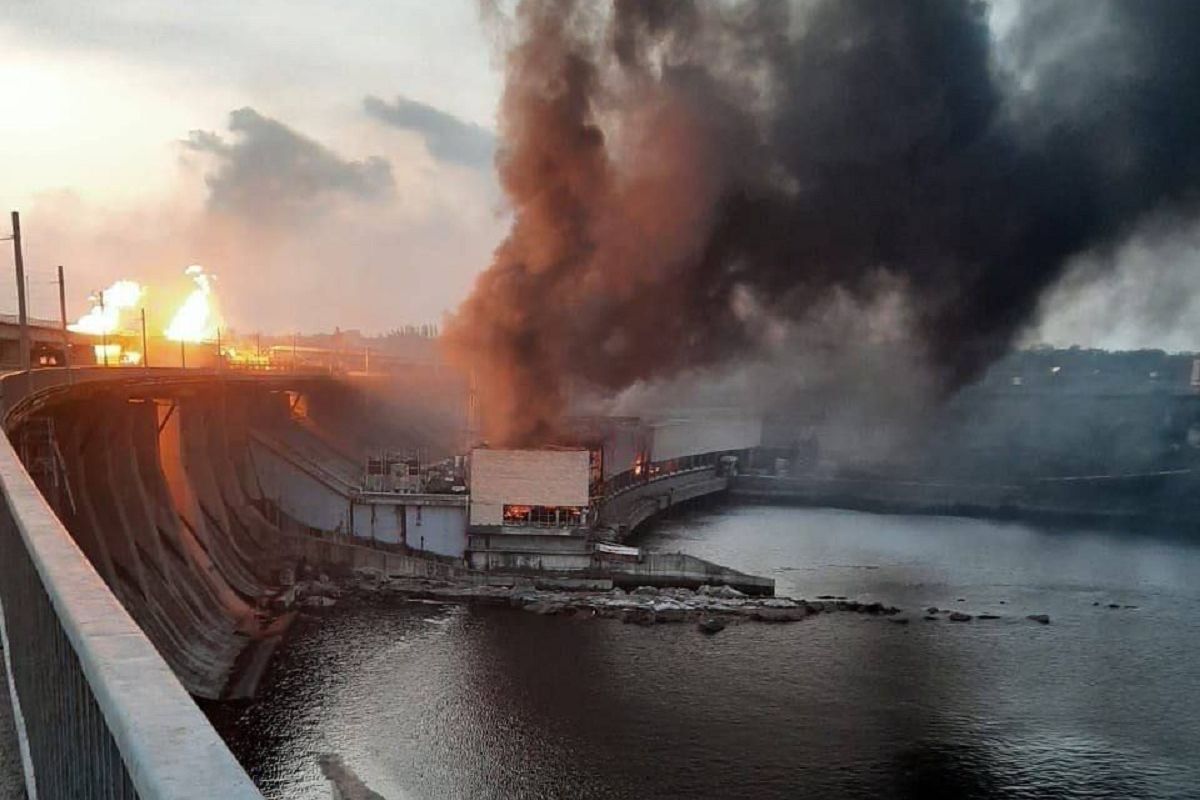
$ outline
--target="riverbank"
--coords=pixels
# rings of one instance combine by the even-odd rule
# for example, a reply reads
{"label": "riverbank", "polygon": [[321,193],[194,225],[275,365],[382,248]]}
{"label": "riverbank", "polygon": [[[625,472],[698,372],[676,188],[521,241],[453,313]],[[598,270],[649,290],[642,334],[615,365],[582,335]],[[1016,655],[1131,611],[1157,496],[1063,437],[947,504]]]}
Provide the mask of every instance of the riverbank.
{"label": "riverbank", "polygon": [[1195,501],[1195,474],[1189,470],[1140,475],[1029,480],[1011,484],[956,483],[947,481],[841,477],[820,475],[779,476],[760,474],[742,474],[731,480],[727,494],[732,501],[747,504],[772,504],[814,508],[833,508],[891,515],[935,515],[1067,525],[1098,525],[1120,529],[1135,523],[1180,526],[1194,531],[1200,522],[1200,508]]}
{"label": "riverbank", "polygon": [[[1000,620],[1006,615],[990,613],[975,613],[930,607],[907,615],[903,609],[876,601],[859,601],[846,596],[820,595],[814,599],[781,597],[753,597],[726,585],[705,585],[698,588],[641,586],[629,592],[617,587],[604,591],[582,588],[549,587],[529,579],[515,579],[510,585],[477,585],[461,582],[388,577],[376,569],[358,568],[335,581],[324,575],[296,584],[300,605],[310,612],[319,612],[341,604],[392,599],[404,602],[456,603],[517,609],[542,616],[613,619],[640,625],[694,622],[706,633],[716,633],[727,625],[741,622],[792,623],[827,613],[850,613],[886,618],[894,624],[905,625],[913,620],[961,622]],[[1048,614],[1009,615],[1042,625],[1051,623]]]}

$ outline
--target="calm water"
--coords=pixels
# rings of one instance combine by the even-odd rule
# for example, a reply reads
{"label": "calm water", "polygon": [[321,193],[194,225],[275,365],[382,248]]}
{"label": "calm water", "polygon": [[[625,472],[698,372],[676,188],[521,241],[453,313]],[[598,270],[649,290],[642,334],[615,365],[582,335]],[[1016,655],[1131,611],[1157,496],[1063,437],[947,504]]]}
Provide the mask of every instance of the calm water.
{"label": "calm water", "polygon": [[[683,551],[776,578],[780,595],[841,594],[900,605],[913,620],[907,627],[853,614],[823,615],[792,625],[739,624],[709,639],[689,625],[633,626],[614,621],[550,618],[501,609],[470,609],[453,605],[405,605],[347,608],[297,632],[255,705],[217,712],[217,722],[270,798],[329,798],[315,761],[319,753],[336,753],[387,800],[406,798],[929,798],[1200,798],[1200,545],[1128,533],[1065,531],[994,522],[772,507],[729,507],[689,514],[660,524],[640,541],[647,548]],[[922,621],[920,610],[929,605],[1004,615],[1002,620],[958,623]],[[1028,613],[1050,613],[1050,627],[1026,621]],[[1110,611],[1109,601],[1138,607]]]}

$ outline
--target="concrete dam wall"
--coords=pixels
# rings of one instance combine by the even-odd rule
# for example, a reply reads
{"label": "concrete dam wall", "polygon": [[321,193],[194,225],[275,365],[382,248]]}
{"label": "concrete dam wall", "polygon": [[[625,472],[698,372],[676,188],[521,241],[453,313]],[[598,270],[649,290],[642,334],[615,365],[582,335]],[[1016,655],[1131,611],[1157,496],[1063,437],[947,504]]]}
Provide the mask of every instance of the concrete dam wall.
{"label": "concrete dam wall", "polygon": [[45,402],[35,413],[21,414],[9,434],[23,462],[82,551],[190,693],[207,699],[223,696],[240,654],[250,643],[276,634],[266,602],[277,589],[281,571],[289,565],[279,528],[262,513],[262,495],[247,445],[252,420],[279,405],[279,396],[266,387],[211,380],[208,384],[147,384],[116,382],[79,387]]}

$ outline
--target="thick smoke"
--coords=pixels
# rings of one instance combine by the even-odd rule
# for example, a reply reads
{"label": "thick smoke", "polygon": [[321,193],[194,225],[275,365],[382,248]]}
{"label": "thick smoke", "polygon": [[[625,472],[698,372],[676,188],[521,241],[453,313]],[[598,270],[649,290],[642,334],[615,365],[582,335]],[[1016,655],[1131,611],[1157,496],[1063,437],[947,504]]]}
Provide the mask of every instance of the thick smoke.
{"label": "thick smoke", "polygon": [[513,228],[450,327],[450,346],[475,375],[492,438],[528,444],[551,437],[567,396],[575,387],[612,391],[758,352],[775,325],[805,320],[833,296],[871,294],[884,274],[907,298],[912,330],[944,393],[971,379],[1008,348],[1073,255],[1110,250],[1150,215],[1189,216],[1200,184],[1200,51],[1191,40],[1200,23],[1200,4],[1184,0],[1023,4],[1001,43],[988,25],[988,6],[968,0],[813,0],[801,3],[616,0],[609,10],[584,2],[525,0],[518,5],[500,119],[499,176],[514,208]]}

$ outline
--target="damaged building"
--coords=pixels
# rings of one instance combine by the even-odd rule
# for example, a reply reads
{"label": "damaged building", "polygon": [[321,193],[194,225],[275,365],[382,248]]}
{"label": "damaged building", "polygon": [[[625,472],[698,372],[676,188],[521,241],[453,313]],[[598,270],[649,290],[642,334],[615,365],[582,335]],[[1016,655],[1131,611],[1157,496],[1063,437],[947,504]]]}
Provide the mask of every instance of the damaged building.
{"label": "damaged building", "polygon": [[530,530],[544,533],[567,534],[584,529],[592,522],[592,490],[597,484],[598,452],[575,448],[497,449],[482,447],[471,452],[471,486],[469,506],[469,524],[472,532],[496,533],[506,529],[517,531]]}

